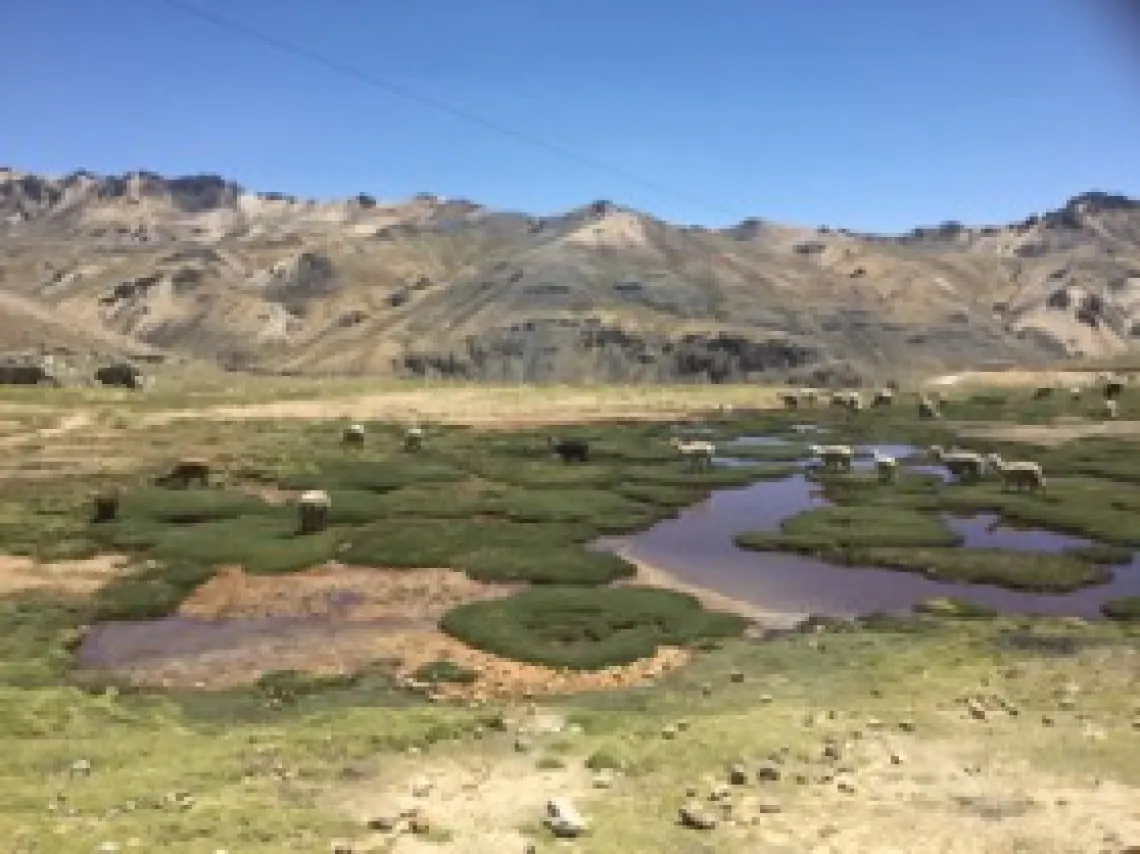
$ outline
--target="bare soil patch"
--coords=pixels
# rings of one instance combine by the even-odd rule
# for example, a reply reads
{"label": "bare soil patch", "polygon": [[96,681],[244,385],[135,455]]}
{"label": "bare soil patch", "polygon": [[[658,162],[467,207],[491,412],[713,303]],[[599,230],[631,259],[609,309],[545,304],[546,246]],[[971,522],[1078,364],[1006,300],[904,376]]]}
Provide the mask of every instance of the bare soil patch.
{"label": "bare soil patch", "polygon": [[1117,421],[1096,423],[1082,421],[1070,423],[1059,423],[1048,425],[1030,425],[1024,424],[1002,425],[962,423],[946,423],[962,437],[1029,443],[1047,446],[1056,446],[1072,440],[1093,437],[1104,437],[1140,440],[1140,421]]}
{"label": "bare soil patch", "polygon": [[101,555],[88,559],[59,561],[48,563],[39,563],[30,558],[22,556],[0,556],[0,596],[36,590],[46,590],[76,595],[90,595],[127,571],[129,567],[129,558],[117,555]]}
{"label": "bare soil patch", "polygon": [[240,567],[224,567],[209,581],[197,589],[179,608],[179,615],[207,620],[226,620],[268,617],[334,617],[343,622],[364,622],[397,618],[421,621],[436,621],[450,608],[464,602],[507,595],[516,588],[505,585],[489,585],[471,580],[465,574],[445,569],[387,570],[328,564],[284,577],[246,574]]}
{"label": "bare soil patch", "polygon": [[108,668],[134,683],[171,688],[221,689],[251,684],[270,671],[293,670],[329,676],[351,674],[383,662],[402,683],[415,688],[413,674],[424,664],[448,660],[479,675],[470,684],[442,683],[430,687],[440,698],[477,700],[518,699],[545,694],[564,694],[650,683],[690,659],[688,651],[663,647],[653,658],[594,672],[573,672],[515,662],[473,649],[439,631],[437,623],[444,612],[462,602],[502,596],[514,591],[514,586],[483,584],[447,569],[388,570],[347,567],[333,564],[284,577],[250,575],[230,566],[195,591],[182,605],[175,617],[162,623],[164,636],[160,645],[155,631],[124,633],[113,625],[96,627],[102,657],[116,662]]}
{"label": "bare soil patch", "polygon": [[[325,420],[339,418],[421,420],[486,427],[513,428],[546,424],[575,423],[611,419],[658,419],[664,417],[693,415],[713,405],[685,396],[662,393],[654,395],[572,391],[557,395],[523,391],[507,394],[495,390],[463,389],[429,390],[366,395],[342,398],[276,401],[264,403],[155,412],[141,417],[141,424],[159,425],[186,418],[217,420],[301,419]],[[751,406],[770,406],[775,404],[775,391],[753,388],[746,403]],[[724,393],[739,398],[741,392]]]}
{"label": "bare soil patch", "polygon": [[[547,769],[536,768],[534,759],[521,756],[497,757],[431,758],[420,756],[387,760],[379,778],[329,793],[326,799],[330,807],[362,824],[380,817],[395,818],[412,812],[426,820],[435,833],[423,838],[407,833],[405,821],[396,823],[394,844],[391,833],[376,833],[356,840],[363,850],[383,850],[409,854],[482,854],[525,851],[527,838],[519,828],[537,825],[547,800],[554,797],[572,797],[576,803],[590,792],[590,773],[581,766]],[[420,798],[412,794],[413,787],[422,787]]]}

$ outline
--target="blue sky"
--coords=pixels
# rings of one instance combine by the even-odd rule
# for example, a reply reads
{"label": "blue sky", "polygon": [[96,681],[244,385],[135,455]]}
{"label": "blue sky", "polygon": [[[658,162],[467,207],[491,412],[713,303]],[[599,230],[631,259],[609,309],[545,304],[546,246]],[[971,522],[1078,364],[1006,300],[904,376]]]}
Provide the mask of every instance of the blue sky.
{"label": "blue sky", "polygon": [[723,225],[750,215],[795,223],[893,232],[948,219],[997,223],[1056,206],[1075,193],[1097,188],[1140,196],[1140,36],[1103,0],[563,0],[184,0],[432,98],[661,185],[649,187],[524,144],[179,13],[157,0],[7,0],[0,8],[0,106],[0,164],[57,174],[82,167],[102,173],[144,168],[170,174],[216,172],[252,188],[327,198],[365,192],[392,199],[426,191],[544,215],[604,197],[682,223]]}

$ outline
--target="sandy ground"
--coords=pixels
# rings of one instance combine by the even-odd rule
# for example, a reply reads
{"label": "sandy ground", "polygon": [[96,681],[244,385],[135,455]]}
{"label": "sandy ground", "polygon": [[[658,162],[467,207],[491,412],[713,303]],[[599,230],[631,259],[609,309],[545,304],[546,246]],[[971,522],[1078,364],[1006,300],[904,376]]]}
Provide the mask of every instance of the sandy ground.
{"label": "sandy ground", "polygon": [[978,386],[1008,388],[1046,386],[1081,387],[1095,384],[1108,371],[1003,370],[1001,371],[970,371],[933,377],[924,381],[923,386],[934,388],[948,388]]}
{"label": "sandy ground", "polygon": [[[530,425],[570,423],[607,419],[655,419],[668,416],[687,416],[703,411],[691,395],[644,395],[632,390],[627,398],[613,392],[599,393],[571,391],[557,396],[529,392],[525,389],[509,394],[483,390],[430,390],[398,392],[341,398],[279,401],[244,405],[161,411],[147,414],[140,420],[147,425],[159,425],[186,418],[225,420],[358,418],[365,419],[423,420],[488,427],[507,428]],[[772,406],[775,402],[775,390],[757,388],[746,402],[752,406]],[[725,395],[740,398],[740,391]],[[711,400],[703,409],[714,405]]]}
{"label": "sandy ground", "polygon": [[807,617],[807,613],[782,612],[766,610],[749,602],[733,598],[710,589],[691,584],[660,568],[623,554],[618,554],[637,568],[637,574],[634,579],[622,583],[670,589],[693,596],[707,609],[732,613],[742,616],[764,629],[783,629],[790,628]]}
{"label": "sandy ground", "polygon": [[30,558],[19,556],[0,556],[0,596],[36,590],[47,590],[78,595],[90,595],[126,571],[129,564],[129,558],[116,555],[102,555],[89,559],[39,563]]}
{"label": "sandy ground", "polygon": [[1031,443],[1048,446],[1056,446],[1075,439],[1102,437],[1109,437],[1117,439],[1140,439],[1140,421],[1118,421],[1094,423],[1080,422],[1043,425],[1012,424],[1008,425],[954,423],[948,422],[948,426],[955,430],[962,437]]}

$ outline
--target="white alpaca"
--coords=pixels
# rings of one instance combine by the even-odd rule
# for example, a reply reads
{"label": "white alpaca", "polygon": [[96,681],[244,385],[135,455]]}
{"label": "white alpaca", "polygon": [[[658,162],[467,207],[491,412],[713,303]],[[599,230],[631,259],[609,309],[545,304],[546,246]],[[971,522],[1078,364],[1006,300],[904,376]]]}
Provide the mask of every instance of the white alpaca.
{"label": "white alpaca", "polygon": [[354,423],[347,426],[344,430],[342,440],[345,445],[358,446],[363,446],[365,439],[365,430],[362,424]]}
{"label": "white alpaca", "polygon": [[821,461],[825,469],[839,471],[851,471],[854,452],[850,446],[842,445],[832,445],[828,446],[812,445],[810,449],[811,453]]}
{"label": "white alpaca", "polygon": [[1115,399],[1109,399],[1104,401],[1104,417],[1108,419],[1116,419],[1118,416],[1118,401]]}
{"label": "white alpaca", "polygon": [[892,482],[897,478],[898,464],[897,459],[891,456],[885,455],[874,449],[872,456],[880,481],[885,482]]}
{"label": "white alpaca", "polygon": [[407,428],[404,435],[404,447],[406,451],[418,451],[423,447],[424,432],[421,426],[414,425]]}
{"label": "white alpaca", "polygon": [[1046,489],[1047,482],[1042,468],[1038,462],[1026,461],[1005,462],[998,456],[995,467],[1003,481],[1003,491],[1012,486],[1019,490],[1024,488],[1033,491]]}
{"label": "white alpaca", "polygon": [[710,468],[716,452],[716,446],[711,442],[703,440],[684,441],[678,437],[673,437],[669,443],[680,452],[684,458],[688,460],[690,467],[695,470],[699,468]]}

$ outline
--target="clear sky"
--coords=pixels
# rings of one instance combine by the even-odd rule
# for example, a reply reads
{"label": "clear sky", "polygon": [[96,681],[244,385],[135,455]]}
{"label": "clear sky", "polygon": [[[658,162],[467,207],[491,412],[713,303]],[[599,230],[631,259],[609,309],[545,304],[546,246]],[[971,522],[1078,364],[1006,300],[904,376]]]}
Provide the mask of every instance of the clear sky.
{"label": "clear sky", "polygon": [[1104,0],[476,0],[183,0],[385,80],[661,185],[658,189],[552,154],[178,12],[158,0],[5,0],[0,3],[0,164],[56,174],[80,168],[113,173],[142,168],[167,174],[215,172],[252,188],[325,198],[367,192],[387,200],[426,191],[544,215],[604,197],[682,223],[723,225],[751,215],[794,223],[892,232],[952,219],[975,223],[1017,219],[1091,188],[1140,195],[1140,35]]}

